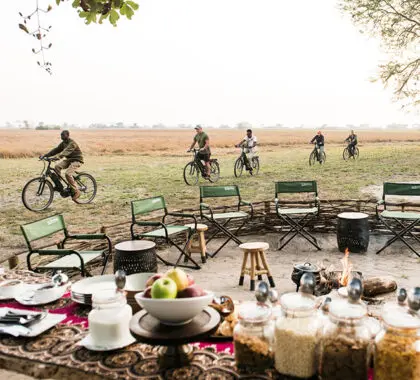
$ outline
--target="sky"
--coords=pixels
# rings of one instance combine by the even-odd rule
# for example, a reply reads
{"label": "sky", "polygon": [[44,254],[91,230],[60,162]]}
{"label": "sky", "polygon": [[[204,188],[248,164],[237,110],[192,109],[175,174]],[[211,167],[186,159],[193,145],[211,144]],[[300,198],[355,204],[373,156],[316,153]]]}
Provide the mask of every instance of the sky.
{"label": "sky", "polygon": [[170,125],[199,123],[216,126],[246,121],[254,125],[294,124],[321,125],[412,123],[418,122],[418,115],[408,114],[392,101],[392,90],[370,80],[377,72],[377,66],[385,57],[379,42],[361,33],[338,9],[336,0],[138,0],[140,7],[131,21],[121,18],[117,28],[108,24],[87,26],[71,7],[71,0],[56,8],[54,0],[39,0],[47,6],[50,2],[55,8],[44,17],[45,26],[53,25],[48,39],[53,44],[46,57],[53,63],[53,76],[38,68],[32,50],[37,41],[18,29],[19,11],[29,10],[36,0],[15,0],[2,3],[3,15],[0,30],[1,63],[0,68],[0,124],[25,119],[31,122],[88,124],[122,122],[143,125],[163,124]]}

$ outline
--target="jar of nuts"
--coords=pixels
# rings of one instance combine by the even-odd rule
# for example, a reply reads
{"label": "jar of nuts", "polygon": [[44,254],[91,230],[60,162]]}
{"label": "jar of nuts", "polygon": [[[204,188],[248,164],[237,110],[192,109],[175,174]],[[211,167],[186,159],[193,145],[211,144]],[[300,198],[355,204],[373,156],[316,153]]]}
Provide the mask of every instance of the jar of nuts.
{"label": "jar of nuts", "polygon": [[273,347],[274,329],[274,324],[271,318],[271,307],[265,304],[256,302],[248,302],[241,305],[239,309],[238,322],[235,327],[233,335],[234,341],[235,358],[236,364],[239,369],[263,372],[265,370],[272,367],[274,363]]}

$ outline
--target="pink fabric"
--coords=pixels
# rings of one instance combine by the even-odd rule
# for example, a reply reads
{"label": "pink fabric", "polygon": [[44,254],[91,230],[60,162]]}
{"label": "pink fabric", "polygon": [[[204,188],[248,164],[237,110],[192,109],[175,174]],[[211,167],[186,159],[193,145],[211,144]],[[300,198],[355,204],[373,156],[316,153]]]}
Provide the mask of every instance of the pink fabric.
{"label": "pink fabric", "polygon": [[[82,324],[84,328],[88,328],[88,321],[87,317],[81,317],[76,315],[75,312],[79,304],[75,303],[76,302],[72,302],[65,307],[52,310],[47,310],[53,314],[66,314],[68,317],[59,323],[64,324],[70,325],[75,324]],[[39,310],[39,307],[26,306],[22,305],[15,301],[10,302],[1,304],[1,307],[9,307],[24,310],[28,310],[35,311]],[[70,298],[70,293],[66,293],[62,298]]]}

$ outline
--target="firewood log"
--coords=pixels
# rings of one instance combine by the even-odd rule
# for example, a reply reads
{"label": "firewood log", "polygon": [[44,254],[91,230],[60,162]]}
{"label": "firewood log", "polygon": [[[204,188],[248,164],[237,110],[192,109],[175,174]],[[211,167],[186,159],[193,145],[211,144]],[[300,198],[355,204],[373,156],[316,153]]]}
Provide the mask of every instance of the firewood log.
{"label": "firewood log", "polygon": [[396,281],[389,277],[371,277],[369,278],[365,278],[363,281],[364,290],[363,295],[367,297],[373,297],[377,295],[392,292],[397,289],[397,285]]}

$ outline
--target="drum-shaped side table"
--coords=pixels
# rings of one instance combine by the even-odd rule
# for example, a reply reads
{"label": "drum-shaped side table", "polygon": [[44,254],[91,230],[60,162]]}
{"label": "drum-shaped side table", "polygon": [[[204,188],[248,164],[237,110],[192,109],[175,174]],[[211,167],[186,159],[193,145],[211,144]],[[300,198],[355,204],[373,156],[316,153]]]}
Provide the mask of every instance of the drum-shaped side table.
{"label": "drum-shaped side table", "polygon": [[350,252],[359,253],[364,253],[367,251],[369,243],[369,228],[368,215],[360,212],[345,212],[338,215],[337,232],[337,239],[338,247],[341,252],[345,252],[346,247]]}
{"label": "drum-shaped side table", "polygon": [[127,275],[135,273],[152,272],[156,273],[158,268],[157,265],[157,259],[155,247],[156,245],[154,242],[145,240],[136,240],[132,241],[127,241],[119,243],[115,245],[114,272],[118,270],[124,270]]}

